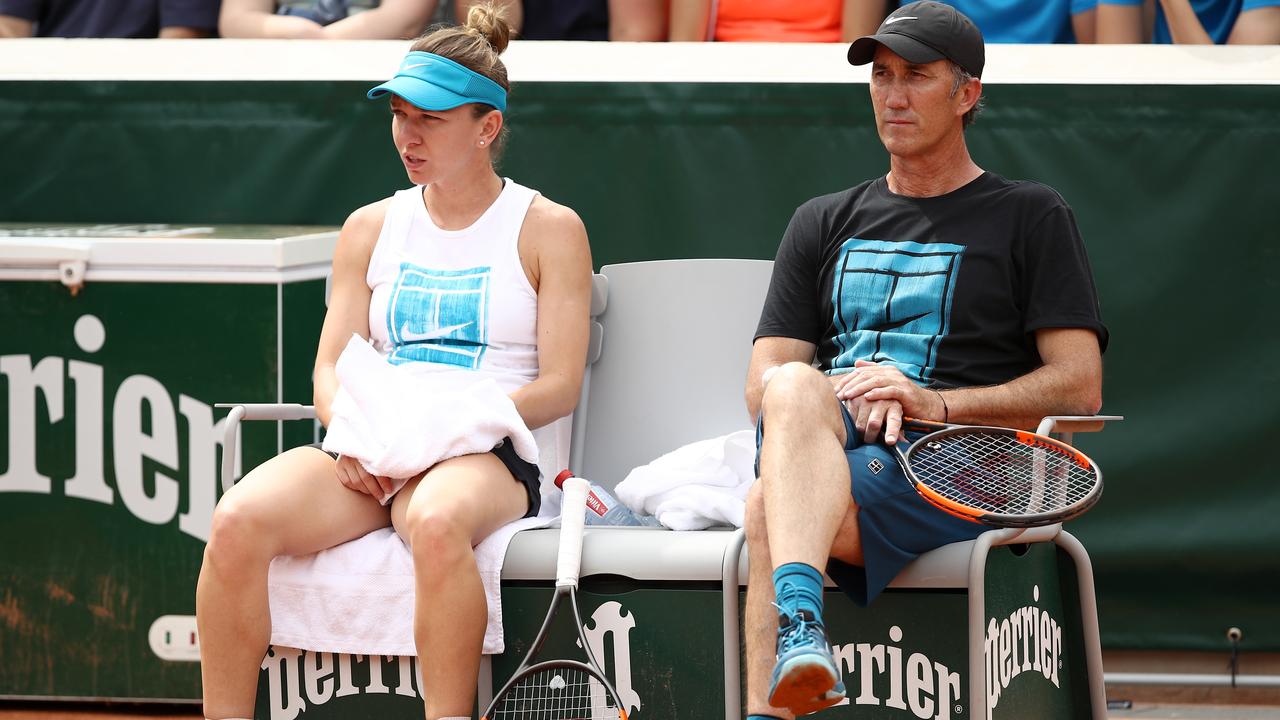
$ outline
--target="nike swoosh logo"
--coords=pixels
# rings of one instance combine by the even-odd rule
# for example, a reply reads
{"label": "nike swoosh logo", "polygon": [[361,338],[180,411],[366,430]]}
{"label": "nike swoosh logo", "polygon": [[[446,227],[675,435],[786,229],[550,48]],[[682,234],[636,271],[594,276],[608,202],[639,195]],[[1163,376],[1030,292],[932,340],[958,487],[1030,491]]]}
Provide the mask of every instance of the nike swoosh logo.
{"label": "nike swoosh logo", "polygon": [[868,328],[868,330],[875,332],[889,332],[903,327],[915,321],[928,316],[930,312],[924,312],[918,314],[899,319],[876,327]]}
{"label": "nike swoosh logo", "polygon": [[405,71],[420,67],[428,66],[433,63],[419,63],[417,64],[407,65],[402,68],[402,71]]}
{"label": "nike swoosh logo", "polygon": [[409,323],[406,321],[402,326],[400,332],[402,342],[420,342],[429,340],[442,338],[466,327],[473,324],[473,322],[469,322],[457,325],[438,328],[434,330],[423,333],[415,333],[410,330]]}
{"label": "nike swoosh logo", "polygon": [[913,16],[901,16],[897,17],[893,17],[889,18],[884,21],[884,25],[888,25],[892,24],[896,22],[907,20],[914,20],[919,18]]}

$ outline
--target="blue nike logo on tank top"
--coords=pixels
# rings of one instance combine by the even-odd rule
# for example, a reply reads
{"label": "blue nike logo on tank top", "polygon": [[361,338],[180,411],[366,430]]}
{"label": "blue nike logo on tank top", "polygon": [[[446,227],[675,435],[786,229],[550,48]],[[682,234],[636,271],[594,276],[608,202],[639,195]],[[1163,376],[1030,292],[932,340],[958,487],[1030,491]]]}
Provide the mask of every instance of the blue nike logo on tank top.
{"label": "blue nike logo on tank top", "polygon": [[387,331],[391,344],[388,360],[395,365],[410,362],[431,362],[478,369],[487,344],[490,267],[480,267],[457,270],[436,270],[407,263],[402,263],[389,298],[387,314]]}
{"label": "blue nike logo on tank top", "polygon": [[946,243],[899,242],[851,238],[844,243],[838,256],[832,292],[833,297],[836,355],[831,364],[835,371],[852,368],[857,359],[893,365],[918,383],[928,383],[936,365],[939,341],[948,334],[955,283],[965,246]]}

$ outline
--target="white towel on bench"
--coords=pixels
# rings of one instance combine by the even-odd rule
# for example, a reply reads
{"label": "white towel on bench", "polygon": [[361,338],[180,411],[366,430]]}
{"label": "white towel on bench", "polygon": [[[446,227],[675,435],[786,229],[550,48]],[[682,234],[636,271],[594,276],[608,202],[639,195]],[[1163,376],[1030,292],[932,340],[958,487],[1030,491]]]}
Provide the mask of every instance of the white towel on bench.
{"label": "white towel on bench", "polygon": [[[406,546],[392,528],[385,528],[320,553],[303,556],[281,556],[272,561],[269,574],[269,601],[272,625],[271,644],[316,651],[372,655],[417,655],[413,632],[415,585],[412,558]],[[512,537],[521,530],[549,525],[558,518],[541,516],[519,520],[499,528],[474,549],[489,608],[482,653],[493,654],[504,652],[500,582],[502,561]]]}
{"label": "white towel on bench", "polygon": [[718,525],[743,526],[746,494],[754,480],[755,430],[742,430],[730,434],[685,445],[631,471],[616,488],[616,496],[632,510],[656,516],[662,524],[675,530],[699,530]]}

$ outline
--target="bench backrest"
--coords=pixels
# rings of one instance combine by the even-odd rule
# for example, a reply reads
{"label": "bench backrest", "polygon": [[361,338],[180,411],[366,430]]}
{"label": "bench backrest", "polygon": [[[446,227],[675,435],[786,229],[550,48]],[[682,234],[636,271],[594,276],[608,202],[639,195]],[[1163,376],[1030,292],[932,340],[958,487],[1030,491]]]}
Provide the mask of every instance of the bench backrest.
{"label": "bench backrest", "polygon": [[600,272],[607,278],[608,296],[604,312],[598,319],[604,328],[598,360],[591,366],[586,405],[576,413],[571,465],[579,475],[612,489],[633,468],[685,444],[752,426],[743,398],[744,383],[754,335],[773,264],[766,260],[692,259],[605,265]]}

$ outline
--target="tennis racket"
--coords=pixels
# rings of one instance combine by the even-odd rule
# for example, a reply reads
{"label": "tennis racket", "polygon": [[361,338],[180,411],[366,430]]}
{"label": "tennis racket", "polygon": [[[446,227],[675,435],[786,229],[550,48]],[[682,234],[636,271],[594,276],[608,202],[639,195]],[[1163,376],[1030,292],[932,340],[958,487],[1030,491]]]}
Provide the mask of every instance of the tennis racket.
{"label": "tennis racket", "polygon": [[[627,720],[627,715],[617,694],[593,656],[584,633],[576,598],[588,483],[580,478],[570,477],[563,482],[562,521],[559,545],[555,594],[537,637],[511,679],[503,686],[482,716],[483,720]],[[578,641],[585,653],[587,662],[564,659],[554,659],[533,663],[534,658],[543,646],[558,610],[566,599],[572,611]]]}
{"label": "tennis racket", "polygon": [[952,425],[904,418],[902,428],[929,433],[911,443],[904,453],[901,442],[892,447],[894,455],[917,492],[927,501],[946,512],[969,521],[995,527],[1027,528],[1062,522],[1085,513],[1098,501],[1102,490],[1102,472],[1092,460],[1074,448],[1053,438],[1024,431],[997,427]]}

